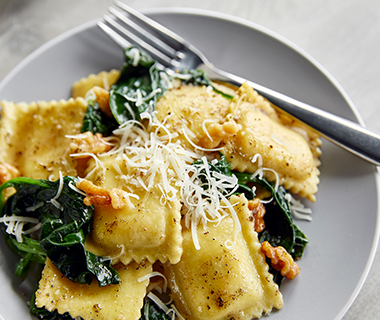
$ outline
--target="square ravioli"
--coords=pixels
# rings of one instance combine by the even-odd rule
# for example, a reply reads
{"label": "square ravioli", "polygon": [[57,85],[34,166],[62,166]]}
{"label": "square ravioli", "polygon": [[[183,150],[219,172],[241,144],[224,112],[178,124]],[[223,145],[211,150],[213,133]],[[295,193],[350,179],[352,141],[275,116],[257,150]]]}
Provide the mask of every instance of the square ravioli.
{"label": "square ravioli", "polygon": [[118,188],[123,189],[134,196],[129,197],[130,204],[116,210],[112,205],[95,205],[95,211],[90,236],[87,240],[86,245],[88,250],[98,255],[115,256],[126,265],[133,260],[137,262],[147,258],[152,264],[156,261],[176,263],[180,260],[182,252],[181,217],[181,205],[179,199],[163,204],[161,191],[157,185],[160,183],[160,178],[156,177],[156,183],[149,191],[124,183],[120,176],[121,171],[127,178],[128,174],[127,165],[123,159],[116,160],[113,156],[100,157],[105,170],[99,170],[98,174],[92,177],[94,183],[108,190]]}
{"label": "square ravioli", "polygon": [[[183,242],[184,252],[180,262],[174,265],[168,264],[163,265],[167,277],[172,299],[182,315],[186,319],[200,320],[245,319],[259,318],[263,314],[267,314],[274,308],[280,309],[283,305],[282,296],[269,271],[256,233],[253,226],[254,222],[250,217],[247,200],[242,196],[231,196],[230,202],[234,207],[240,221],[242,232],[237,232],[233,217],[225,217],[217,226],[209,225],[206,229],[201,225],[197,226],[197,234],[201,249],[197,251],[192,240],[191,230],[186,228],[183,232]],[[227,244],[234,242],[232,248]]]}
{"label": "square ravioli", "polygon": [[142,306],[149,280],[138,281],[152,271],[152,265],[148,262],[139,264],[135,263],[126,266],[121,263],[115,266],[120,276],[121,282],[117,285],[111,285],[100,287],[95,279],[90,285],[74,283],[64,277],[54,265],[48,260],[43,271],[38,290],[36,292],[36,307],[44,307],[50,311],[56,310],[61,314],[68,312],[72,318],[81,317],[85,320],[98,319],[104,319],[131,320],[140,318]]}
{"label": "square ravioli", "polygon": [[59,170],[64,175],[76,176],[76,161],[70,157],[69,139],[64,136],[80,133],[84,115],[87,109],[87,103],[83,98],[47,102],[41,101],[28,104],[24,103],[17,103],[2,101],[1,106],[0,135],[0,142],[2,146],[0,153],[0,162],[9,163],[16,167],[22,176],[30,177],[36,179],[47,179],[56,180],[59,176]]}

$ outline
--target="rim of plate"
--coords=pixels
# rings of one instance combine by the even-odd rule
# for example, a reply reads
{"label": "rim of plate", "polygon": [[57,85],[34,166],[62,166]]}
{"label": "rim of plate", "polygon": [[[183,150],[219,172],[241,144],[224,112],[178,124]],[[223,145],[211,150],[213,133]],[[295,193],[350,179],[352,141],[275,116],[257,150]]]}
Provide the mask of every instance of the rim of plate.
{"label": "rim of plate", "polygon": [[[315,59],[300,47],[288,39],[265,27],[254,22],[245,19],[221,12],[197,8],[171,7],[155,7],[141,10],[144,14],[182,14],[215,18],[238,24],[260,32],[268,36],[285,45],[302,56],[325,76],[342,96],[353,113],[359,124],[365,127],[365,124],[359,112],[343,88],[335,78]],[[369,273],[375,257],[380,237],[380,168],[376,166],[374,171],[376,180],[377,194],[376,223],[374,236],[369,256],[361,277],[349,299],[334,320],[340,320],[349,309],[359,293]],[[0,82],[0,92],[6,84],[10,82],[15,75],[43,52],[60,42],[70,37],[87,29],[94,27],[101,18],[89,21],[66,31],[43,44],[27,56],[12,69]],[[0,313],[0,320],[2,319]]]}

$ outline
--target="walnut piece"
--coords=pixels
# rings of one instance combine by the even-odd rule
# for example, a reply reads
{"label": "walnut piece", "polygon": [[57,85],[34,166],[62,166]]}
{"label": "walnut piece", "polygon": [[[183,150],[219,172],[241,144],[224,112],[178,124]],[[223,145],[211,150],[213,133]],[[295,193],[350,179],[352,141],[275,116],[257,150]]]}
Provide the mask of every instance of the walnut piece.
{"label": "walnut piece", "polygon": [[9,180],[20,176],[20,174],[19,170],[15,167],[7,163],[0,163],[0,185]]}
{"label": "walnut piece", "polygon": [[107,189],[105,188],[94,185],[92,181],[86,180],[81,180],[76,183],[76,187],[81,190],[85,192],[87,195],[84,199],[83,201],[85,205],[90,206],[94,204],[101,205],[111,205],[111,198]]}
{"label": "walnut piece", "polygon": [[109,100],[110,95],[109,91],[103,88],[96,86],[92,88],[92,92],[95,94],[96,98],[95,100],[98,104],[100,108],[109,118],[113,118],[113,116],[110,109]]}
{"label": "walnut piece", "polygon": [[110,150],[111,146],[105,143],[105,141],[101,138],[103,138],[102,134],[98,133],[94,134],[89,131],[84,133],[76,135],[75,138],[72,138],[72,142],[70,143],[70,147],[71,153],[90,153],[97,154],[106,152]]}
{"label": "walnut piece", "polygon": [[274,247],[271,246],[268,241],[264,241],[261,245],[261,249],[264,254],[271,260],[271,265],[276,271],[281,271],[281,275],[285,277],[290,280],[294,279],[300,272],[300,268],[294,261],[291,255],[282,246]]}
{"label": "walnut piece", "polygon": [[90,206],[94,204],[98,205],[107,206],[111,206],[115,209],[120,209],[128,205],[130,206],[132,205],[130,201],[128,193],[122,190],[117,188],[113,188],[109,191],[105,188],[94,185],[92,181],[86,180],[82,180],[76,183],[76,187],[81,190],[85,192],[87,196],[85,197],[83,201],[85,205]]}
{"label": "walnut piece", "polygon": [[256,199],[248,201],[248,208],[250,211],[252,215],[252,219],[254,219],[254,228],[257,233],[262,232],[265,228],[265,223],[264,219],[263,219],[266,212],[266,210],[264,206],[257,197]]}
{"label": "walnut piece", "polygon": [[120,189],[116,188],[112,188],[110,192],[108,193],[110,194],[112,207],[115,209],[120,209],[128,205],[128,206],[133,207],[133,205],[130,201],[130,199],[128,193]]}

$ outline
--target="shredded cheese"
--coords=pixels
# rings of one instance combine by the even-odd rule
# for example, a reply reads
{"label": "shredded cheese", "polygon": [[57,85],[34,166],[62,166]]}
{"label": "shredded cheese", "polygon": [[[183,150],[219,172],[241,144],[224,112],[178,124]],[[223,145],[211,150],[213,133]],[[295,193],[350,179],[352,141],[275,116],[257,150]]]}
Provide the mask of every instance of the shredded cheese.
{"label": "shredded cheese", "polygon": [[61,206],[61,205],[57,200],[60,196],[63,189],[63,185],[64,185],[62,173],[63,172],[59,171],[59,186],[57,192],[57,193],[54,198],[50,199],[52,200],[47,201],[48,203],[52,203],[56,208],[62,211],[65,209]]}
{"label": "shredded cheese", "polygon": [[115,246],[118,248],[122,248],[121,249],[120,253],[113,257],[109,256],[105,256],[100,259],[103,261],[111,261],[111,264],[113,264],[117,263],[119,258],[123,256],[125,253],[125,248],[123,244]]}
{"label": "shredded cheese", "polygon": [[[194,244],[196,248],[201,249],[197,237],[197,228],[200,223],[205,229],[208,223],[218,223],[229,214],[233,217],[237,233],[242,229],[233,207],[226,198],[237,188],[237,180],[236,176],[228,177],[215,172],[210,172],[207,160],[202,151],[192,151],[184,148],[179,141],[173,141],[177,134],[172,134],[164,125],[165,121],[159,123],[153,114],[142,113],[141,118],[148,120],[145,126],[140,122],[132,120],[125,123],[113,132],[115,136],[115,147],[105,153],[96,156],[92,155],[97,165],[88,175],[92,174],[101,166],[99,158],[112,155],[117,155],[112,165],[118,174],[117,178],[127,187],[132,185],[145,190],[149,192],[153,187],[157,186],[161,192],[161,204],[170,206],[171,202],[179,199],[184,206],[184,210],[186,227],[191,229]],[[202,159],[202,163],[196,166],[192,165],[193,161]],[[130,174],[123,173],[124,168],[129,168]],[[235,242],[234,238],[228,247],[232,247]],[[203,149],[211,152],[217,149]],[[226,190],[233,190],[230,194]]]}
{"label": "shredded cheese", "polygon": [[26,212],[33,212],[38,209],[44,205],[44,202],[40,202],[36,204],[37,205],[31,206],[26,208]]}
{"label": "shredded cheese", "polygon": [[285,194],[285,199],[289,201],[290,205],[290,209],[292,213],[293,217],[302,220],[311,221],[312,219],[310,215],[312,214],[312,210],[309,208],[305,207],[303,203],[297,200],[289,193]]}
{"label": "shredded cheese", "polygon": [[71,189],[80,194],[84,196],[87,196],[87,194],[72,184],[72,181],[70,181],[68,185]]}
{"label": "shredded cheese", "polygon": [[145,276],[139,278],[138,281],[138,282],[142,282],[153,277],[154,277],[158,276],[163,278],[164,282],[163,290],[164,294],[167,290],[167,286],[168,282],[166,278],[163,274],[159,272],[154,271],[150,273],[145,275]]}
{"label": "shredded cheese", "polygon": [[216,119],[207,119],[202,122],[202,128],[208,138],[212,141],[213,141],[213,139],[209,133],[206,127],[206,123],[214,123],[219,121]]}
{"label": "shredded cheese", "polygon": [[39,223],[39,220],[36,218],[22,216],[18,216],[14,215],[10,216],[4,215],[6,216],[0,217],[0,223],[4,223],[7,227],[5,231],[7,233],[15,236],[17,241],[17,242],[22,243],[23,241],[22,235],[24,232],[23,233],[23,228],[26,223],[30,223],[37,224]]}

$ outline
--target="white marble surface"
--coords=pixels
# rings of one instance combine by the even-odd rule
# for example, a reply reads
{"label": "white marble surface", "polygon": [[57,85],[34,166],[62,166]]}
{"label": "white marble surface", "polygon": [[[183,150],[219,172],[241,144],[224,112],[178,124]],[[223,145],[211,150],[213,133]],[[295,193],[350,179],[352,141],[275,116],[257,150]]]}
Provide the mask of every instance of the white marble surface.
{"label": "white marble surface", "polygon": [[[287,38],[310,54],[332,74],[346,91],[361,115],[366,125],[371,129],[380,133],[380,0],[233,0],[123,0],[137,9],[153,7],[191,7],[217,11],[237,16],[262,25]],[[0,0],[0,81],[24,58],[42,44],[69,29],[83,23],[100,17],[106,10],[111,1],[107,0]],[[380,291],[380,249],[377,254],[367,279],[360,293],[343,319],[347,320],[360,319],[379,319],[380,309],[379,299]],[[359,212],[362,216],[365,220],[365,212]]]}

